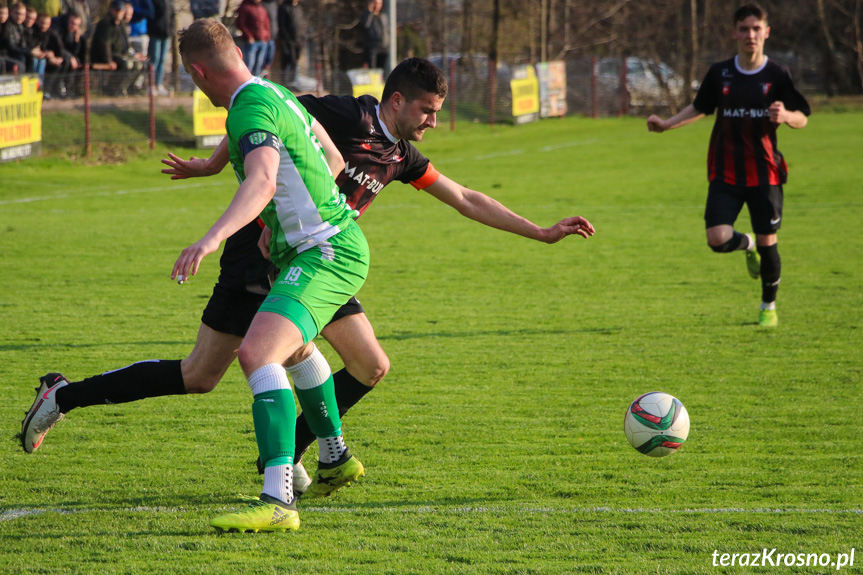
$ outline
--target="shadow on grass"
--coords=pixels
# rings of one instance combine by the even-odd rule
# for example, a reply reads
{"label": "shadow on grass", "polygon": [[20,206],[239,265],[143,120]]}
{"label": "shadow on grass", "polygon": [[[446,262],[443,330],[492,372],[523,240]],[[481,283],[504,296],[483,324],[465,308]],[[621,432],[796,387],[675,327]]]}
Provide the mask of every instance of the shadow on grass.
{"label": "shadow on grass", "polygon": [[493,336],[508,337],[513,336],[560,335],[582,333],[589,333],[605,335],[618,335],[623,328],[588,328],[590,329],[554,330],[532,329],[521,329],[481,330],[456,332],[401,333],[377,336],[381,341],[392,340],[400,341],[402,340],[432,338],[465,338],[485,336]]}
{"label": "shadow on grass", "polygon": [[94,343],[82,344],[61,343],[51,344],[30,344],[0,345],[0,352],[5,351],[23,351],[35,349],[78,349],[108,347],[142,347],[156,345],[189,345],[194,344],[194,341],[149,341],[127,342]]}

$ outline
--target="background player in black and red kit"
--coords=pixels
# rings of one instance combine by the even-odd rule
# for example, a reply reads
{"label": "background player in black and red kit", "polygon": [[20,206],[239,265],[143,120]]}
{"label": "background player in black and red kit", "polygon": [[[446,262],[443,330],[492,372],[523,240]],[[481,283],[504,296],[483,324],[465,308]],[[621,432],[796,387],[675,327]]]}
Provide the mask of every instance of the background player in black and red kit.
{"label": "background player in black and red kit", "polygon": [[[516,214],[492,198],[459,185],[438,172],[410,142],[421,140],[426,129],[433,128],[448,88],[443,73],[427,60],[415,58],[400,63],[387,78],[381,104],[371,97],[302,96],[300,100],[328,134],[338,151],[325,150],[330,161],[332,154],[344,156],[344,169],[335,177],[340,189],[349,199],[349,205],[362,214],[380,190],[393,180],[409,183],[455,208],[460,214],[489,226],[550,244],[574,233],[586,237],[593,235],[593,227],[584,217],[569,217],[545,229]],[[268,270],[271,266],[257,245],[262,231],[253,222],[227,240],[220,263],[221,274],[203,316],[194,350],[183,362],[147,361],[70,384],[63,380],[40,409],[56,411],[55,423],[70,409],[98,404],[119,403],[170,394],[203,393],[213,390],[235,358],[237,349],[269,287]],[[359,301],[351,299],[321,332],[343,360],[345,368],[333,374],[337,402],[342,416],[387,374],[390,364]],[[184,160],[171,154],[163,171],[175,179],[212,175],[221,171],[228,162],[227,144],[224,140],[209,158]],[[314,439],[302,414],[297,420],[294,483],[295,494],[304,491],[305,472],[299,458]],[[26,451],[34,451],[33,442],[21,438]]]}
{"label": "background player in black and red kit", "polygon": [[[653,115],[647,121],[649,131],[662,132],[691,123],[715,111],[716,119],[710,140],[708,155],[709,188],[705,216],[708,245],[720,254],[745,249],[747,267],[751,276],[762,280],[762,300],[758,324],[767,327],[777,326],[778,320],[775,304],[780,278],[781,264],[777,246],[777,232],[781,225],[783,202],[783,186],[787,176],[787,165],[777,146],[777,127],[784,123],[795,129],[805,127],[810,108],[805,98],[796,90],[787,69],[768,59],[764,52],[764,42],[770,36],[766,11],[754,2],[739,7],[734,13],[734,36],[738,45],[738,56],[712,65],[699,89],[694,102],[672,118],[665,120]],[[733,225],[745,202],[748,207],[755,237],[735,231]]]}

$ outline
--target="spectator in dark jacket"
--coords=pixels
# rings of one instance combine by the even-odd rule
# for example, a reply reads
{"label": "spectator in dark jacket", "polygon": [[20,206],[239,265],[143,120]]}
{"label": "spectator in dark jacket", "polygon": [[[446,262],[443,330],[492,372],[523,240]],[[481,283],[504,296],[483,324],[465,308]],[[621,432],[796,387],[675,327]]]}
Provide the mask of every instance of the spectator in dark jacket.
{"label": "spectator in dark jacket", "polygon": [[129,89],[143,73],[143,61],[130,55],[128,37],[123,19],[126,9],[126,3],[122,0],[113,0],[109,7],[109,11],[96,25],[93,37],[90,58],[92,69],[105,73],[110,72],[114,76],[101,79],[106,86],[106,92],[117,95],[126,95]]}
{"label": "spectator in dark jacket", "polygon": [[173,31],[173,21],[174,15],[173,0],[153,0],[154,16],[147,23],[150,42],[149,41],[148,57],[154,68],[154,74],[155,90],[158,95],[168,95],[168,91],[164,85],[165,60]]}
{"label": "spectator in dark jacket", "polygon": [[63,48],[62,52],[64,73],[60,77],[57,89],[59,96],[73,98],[78,97],[80,93],[81,76],[80,72],[86,62],[86,41],[82,29],[82,19],[77,13],[70,13],[57,18],[58,32]]}
{"label": "spectator in dark jacket", "polygon": [[9,6],[0,2],[0,74],[11,74],[25,71],[26,65],[26,60],[14,57],[10,54],[6,47],[6,41],[4,29],[9,21],[10,11]]}
{"label": "spectator in dark jacket", "polygon": [[85,40],[91,37],[93,32],[93,25],[90,7],[87,0],[63,0],[63,10],[62,15],[58,21],[58,27],[62,35],[62,31],[66,29],[68,24],[65,17],[71,14],[76,14],[80,19],[80,34]]}
{"label": "spectator in dark jacket", "polygon": [[58,85],[60,74],[65,72],[62,41],[57,31],[51,28],[51,16],[45,13],[38,15],[32,34],[32,50],[34,54],[38,54],[44,61],[45,65],[42,78],[44,82],[44,97],[48,99],[59,94]]}
{"label": "spectator in dark jacket", "polygon": [[24,23],[26,19],[27,7],[22,3],[16,3],[11,6],[9,10],[9,18],[4,25],[0,39],[0,49],[4,50],[7,58],[21,64],[19,67],[19,72],[23,72],[31,69],[33,59],[28,39],[28,35],[25,30]]}
{"label": "spectator in dark jacket", "polygon": [[242,42],[243,60],[253,75],[260,77],[266,54],[266,47],[271,38],[271,24],[267,10],[262,5],[260,0],[244,0],[237,10],[235,24],[242,34]]}
{"label": "spectator in dark jacket", "polygon": [[364,66],[371,68],[381,68],[388,74],[388,61],[389,41],[388,18],[386,14],[382,14],[383,0],[371,0],[367,8],[360,16],[360,25],[364,30],[363,42],[364,48]]}
{"label": "spectator in dark jacket", "polygon": [[295,81],[298,64],[305,41],[306,23],[302,8],[299,4],[299,0],[283,0],[278,11],[278,33],[282,52],[285,75],[285,84],[289,86]]}

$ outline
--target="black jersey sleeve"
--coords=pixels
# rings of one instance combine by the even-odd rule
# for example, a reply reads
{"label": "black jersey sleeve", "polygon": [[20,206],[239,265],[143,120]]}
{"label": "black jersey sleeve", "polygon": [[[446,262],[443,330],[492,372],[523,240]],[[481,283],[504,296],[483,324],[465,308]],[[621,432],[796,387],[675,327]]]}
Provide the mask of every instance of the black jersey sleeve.
{"label": "black jersey sleeve", "polygon": [[428,168],[430,161],[424,156],[409,142],[405,142],[404,162],[404,166],[402,171],[398,177],[398,180],[404,183],[409,183],[418,180],[424,176]]}
{"label": "black jersey sleeve", "polygon": [[362,111],[356,99],[350,96],[340,96],[330,95],[319,98],[312,95],[304,95],[297,98],[306,109],[324,128],[333,138],[342,133],[351,133],[362,118]]}
{"label": "black jersey sleeve", "polygon": [[783,66],[781,70],[781,80],[778,93],[776,95],[776,101],[782,101],[785,108],[791,111],[799,111],[808,116],[812,113],[808,102],[804,96],[797,90],[792,80],[789,70]]}
{"label": "black jersey sleeve", "polygon": [[693,102],[693,106],[697,112],[708,115],[713,114],[718,104],[719,89],[719,77],[720,71],[718,66],[714,63],[710,68],[704,78],[698,90],[695,98]]}

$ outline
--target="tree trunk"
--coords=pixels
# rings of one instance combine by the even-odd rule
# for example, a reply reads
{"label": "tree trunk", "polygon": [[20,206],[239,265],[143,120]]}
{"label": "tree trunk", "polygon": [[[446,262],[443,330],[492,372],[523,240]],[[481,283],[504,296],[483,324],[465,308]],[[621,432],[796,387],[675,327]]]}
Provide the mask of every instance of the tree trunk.
{"label": "tree trunk", "polygon": [[469,61],[472,50],[472,32],[473,0],[463,0],[463,12],[461,47],[460,46],[462,57]]}
{"label": "tree trunk", "polygon": [[835,61],[836,47],[827,18],[824,4],[824,0],[817,0],[817,9],[819,21],[826,41],[825,65],[824,76],[824,88],[830,98],[834,95],[833,84],[833,79],[836,78],[837,67]]}
{"label": "tree trunk", "polygon": [[492,20],[491,24],[492,28],[488,56],[489,54],[489,59],[496,62],[498,57],[498,42],[500,19],[500,0],[493,0],[492,9]]}
{"label": "tree trunk", "polygon": [[691,24],[691,57],[687,72],[687,89],[686,93],[688,94],[688,87],[693,85],[695,78],[700,53],[698,37],[698,23],[697,0],[690,0]]}
{"label": "tree trunk", "polygon": [[860,92],[863,93],[863,34],[861,34],[861,0],[856,0],[855,6],[855,10],[853,18],[855,38],[855,50],[857,59],[856,64],[857,72],[858,76],[857,81],[857,87]]}

